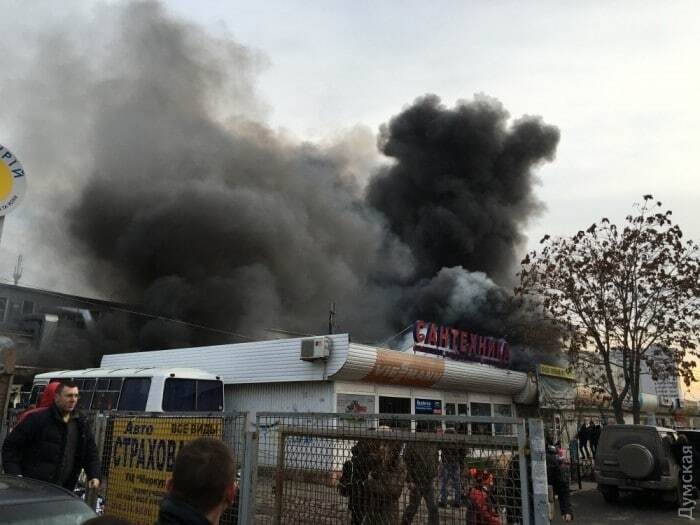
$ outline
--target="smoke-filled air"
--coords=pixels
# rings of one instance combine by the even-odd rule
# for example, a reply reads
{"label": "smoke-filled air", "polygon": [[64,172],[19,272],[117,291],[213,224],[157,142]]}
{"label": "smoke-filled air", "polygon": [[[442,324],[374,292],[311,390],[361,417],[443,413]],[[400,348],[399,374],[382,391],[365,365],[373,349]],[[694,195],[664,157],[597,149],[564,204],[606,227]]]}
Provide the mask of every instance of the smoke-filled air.
{"label": "smoke-filled air", "polygon": [[[266,114],[276,101],[258,99],[255,78],[270,60],[231,37],[214,36],[202,28],[172,16],[157,2],[112,5],[74,18],[71,24],[49,21],[29,32],[24,53],[10,58],[18,75],[1,83],[3,100],[22,99],[10,112],[13,144],[31,171],[32,213],[26,217],[35,233],[28,239],[45,258],[61,258],[67,264],[46,266],[47,273],[73,268],[71,275],[56,276],[56,282],[79,282],[106,298],[131,304],[149,313],[255,337],[269,337],[268,327],[313,334],[327,332],[329,302],[336,302],[336,327],[362,342],[383,342],[418,318],[467,328],[515,342],[535,324],[509,296],[524,243],[524,226],[544,208],[534,192],[537,166],[554,158],[560,132],[537,116],[512,119],[498,99],[480,94],[449,107],[435,94],[419,94],[377,131],[376,148],[369,152],[361,130],[314,145],[266,125]],[[134,344],[142,349],[211,343],[222,335],[156,319],[142,325]]]}

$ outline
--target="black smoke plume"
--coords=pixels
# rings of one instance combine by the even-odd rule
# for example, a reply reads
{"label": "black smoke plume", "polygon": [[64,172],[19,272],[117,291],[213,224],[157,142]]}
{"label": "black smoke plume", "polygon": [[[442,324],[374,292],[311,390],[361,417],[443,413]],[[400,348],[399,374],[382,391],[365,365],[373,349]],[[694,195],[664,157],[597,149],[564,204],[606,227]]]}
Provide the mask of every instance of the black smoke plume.
{"label": "black smoke plume", "polygon": [[379,141],[382,152],[396,162],[371,180],[368,190],[368,201],[386,216],[392,232],[411,248],[417,262],[417,276],[432,277],[443,268],[461,266],[471,271],[479,271],[502,283],[511,283],[514,273],[514,267],[525,240],[522,230],[528,219],[543,208],[533,192],[533,168],[544,161],[553,159],[559,137],[558,128],[544,124],[539,117],[524,117],[508,126],[508,114],[497,100],[478,95],[472,103],[460,103],[453,109],[444,108],[437,96],[429,95],[417,101],[382,128]]}
{"label": "black smoke plume", "polygon": [[136,305],[152,314],[216,328],[215,332],[158,319],[142,322],[135,345],[140,348],[159,348],[241,340],[222,331],[267,338],[269,326],[309,333],[326,333],[329,300],[337,304],[338,331],[349,331],[356,340],[377,342],[404,328],[416,316],[493,335],[517,337],[518,326],[532,322],[494,281],[506,285],[511,282],[527,220],[542,209],[533,192],[534,167],[553,158],[559,135],[557,129],[532,116],[511,123],[499,101],[482,96],[447,109],[434,94],[423,97],[397,115],[380,131],[379,146],[389,163],[374,173],[366,173],[371,155],[353,133],[329,145],[303,143],[265,126],[266,105],[255,97],[255,79],[266,58],[228,38],[214,37],[199,27],[170,16],[158,2],[139,2],[112,6],[85,24],[76,16],[69,25],[43,26],[36,31],[33,49],[15,58],[21,65],[13,82],[2,85],[3,98],[16,112],[17,137],[40,181],[30,221],[38,233],[28,238],[35,249],[62,262],[46,270],[58,283],[87,283],[102,296]]}

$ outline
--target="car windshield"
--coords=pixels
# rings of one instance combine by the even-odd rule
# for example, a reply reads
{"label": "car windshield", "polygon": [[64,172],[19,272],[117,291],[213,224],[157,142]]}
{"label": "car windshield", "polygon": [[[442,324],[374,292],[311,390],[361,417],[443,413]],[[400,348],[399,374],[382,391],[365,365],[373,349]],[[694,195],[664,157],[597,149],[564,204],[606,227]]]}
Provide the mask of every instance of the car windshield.
{"label": "car windshield", "polygon": [[68,500],[36,502],[10,505],[0,505],[1,523],[9,525],[80,525],[87,520],[96,516],[94,512],[80,500],[72,500]]}

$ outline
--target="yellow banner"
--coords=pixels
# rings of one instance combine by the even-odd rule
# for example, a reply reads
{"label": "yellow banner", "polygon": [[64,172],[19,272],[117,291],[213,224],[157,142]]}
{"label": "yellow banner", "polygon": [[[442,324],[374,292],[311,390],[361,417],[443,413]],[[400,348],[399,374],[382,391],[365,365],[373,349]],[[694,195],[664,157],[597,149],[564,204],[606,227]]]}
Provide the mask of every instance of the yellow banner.
{"label": "yellow banner", "polygon": [[539,374],[544,375],[572,380],[576,380],[576,377],[572,371],[568,369],[543,364],[539,364]]}
{"label": "yellow banner", "polygon": [[113,424],[112,437],[109,443],[109,462],[106,480],[105,514],[123,518],[136,525],[152,525],[157,519],[159,505],[165,493],[165,481],[171,474],[177,454],[182,446],[187,442],[202,436],[222,438],[222,419],[213,417],[196,418],[182,417],[136,417],[134,418],[116,418]]}

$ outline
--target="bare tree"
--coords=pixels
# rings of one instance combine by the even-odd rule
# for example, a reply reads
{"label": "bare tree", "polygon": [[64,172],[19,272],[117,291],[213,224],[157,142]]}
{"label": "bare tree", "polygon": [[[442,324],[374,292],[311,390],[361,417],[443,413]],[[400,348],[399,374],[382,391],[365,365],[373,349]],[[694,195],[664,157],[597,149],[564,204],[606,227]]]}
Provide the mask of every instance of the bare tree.
{"label": "bare tree", "polygon": [[660,202],[654,203],[652,195],[645,195],[643,204],[636,205],[637,216],[629,215],[621,229],[605,218],[570,238],[543,237],[541,252],[533,251],[523,260],[516,295],[536,297],[546,317],[561,328],[565,348],[573,365],[595,392],[609,396],[617,421],[623,422],[623,405],[631,400],[634,423],[639,423],[641,363],[647,363],[650,374],[657,379],[679,374],[687,385],[695,380],[694,372],[700,329],[700,268],[698,245],[690,240],[683,242],[681,228],[671,222],[671,211],[662,211]]}

